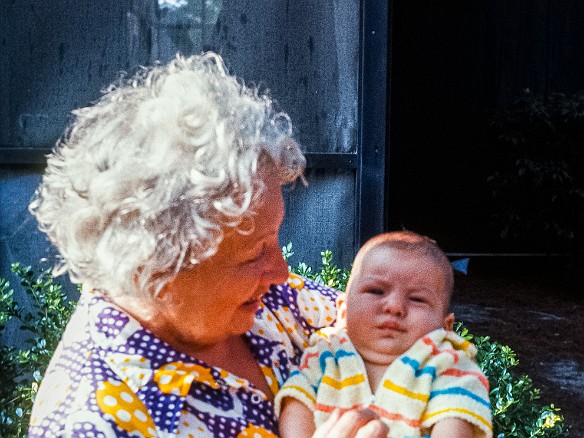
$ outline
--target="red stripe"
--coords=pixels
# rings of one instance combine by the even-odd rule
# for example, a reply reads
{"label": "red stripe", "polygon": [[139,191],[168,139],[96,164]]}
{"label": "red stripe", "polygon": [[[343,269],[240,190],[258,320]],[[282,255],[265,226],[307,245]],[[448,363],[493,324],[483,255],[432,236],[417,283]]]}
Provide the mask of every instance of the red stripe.
{"label": "red stripe", "polygon": [[346,408],[342,408],[335,406],[326,405],[321,403],[317,403],[315,406],[315,409],[322,412],[331,413],[337,408],[340,412],[342,414],[348,411],[362,408],[365,406],[362,404],[358,404],[351,407]]}
{"label": "red stripe", "polygon": [[392,421],[401,421],[414,428],[420,428],[420,421],[408,418],[400,414],[396,413],[389,412],[375,405],[371,405],[367,407],[375,412],[379,413],[382,417]]}
{"label": "red stripe", "polygon": [[432,353],[430,353],[434,356],[437,355],[441,353],[448,353],[452,355],[455,363],[459,362],[459,358],[455,351],[451,349],[439,350],[431,339],[427,337],[426,337],[422,339],[424,343],[432,348]]}
{"label": "red stripe", "polygon": [[319,353],[310,353],[306,355],[303,362],[298,368],[302,370],[308,368],[308,360],[314,357],[318,357],[319,355]]}
{"label": "red stripe", "polygon": [[400,421],[405,423],[411,427],[415,428],[419,428],[421,423],[417,420],[407,418],[402,415],[395,413],[391,413],[375,405],[366,406],[362,404],[358,404],[348,408],[340,408],[336,406],[324,405],[326,404],[318,403],[315,406],[315,410],[322,412],[331,413],[335,410],[338,409],[341,414],[351,410],[363,408],[365,407],[372,410],[376,412],[381,416],[391,421]]}
{"label": "red stripe", "polygon": [[482,373],[469,371],[464,371],[452,368],[443,371],[442,375],[447,375],[457,377],[461,377],[467,375],[471,375],[477,378],[485,388],[489,392],[489,384],[488,380]]}

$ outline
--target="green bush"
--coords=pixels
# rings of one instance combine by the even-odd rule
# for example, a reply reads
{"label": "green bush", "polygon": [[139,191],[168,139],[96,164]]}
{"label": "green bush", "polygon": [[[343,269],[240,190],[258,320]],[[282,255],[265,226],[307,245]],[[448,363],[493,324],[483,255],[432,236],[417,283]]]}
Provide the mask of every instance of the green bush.
{"label": "green bush", "polygon": [[19,279],[24,291],[32,300],[32,310],[28,310],[15,301],[13,290],[9,290],[10,282],[0,278],[0,336],[5,332],[7,322],[19,324],[19,330],[27,335],[23,347],[17,348],[11,345],[0,346],[0,421],[0,438],[26,437],[30,414],[39,384],[75,306],[74,302],[69,301],[61,286],[53,283],[53,278],[48,270],[35,274],[30,267],[23,267],[16,263],[12,265],[12,270]]}
{"label": "green bush", "polygon": [[[74,303],[69,301],[59,285],[54,284],[49,271],[42,271],[36,277],[30,267],[24,268],[14,263],[13,269],[25,291],[32,299],[32,311],[26,310],[16,302],[6,280],[0,278],[0,335],[4,332],[7,321],[18,321],[21,330],[29,334],[25,347],[18,349],[12,345],[0,347],[0,408],[0,438],[17,438],[26,437],[32,405],[40,382],[55,348],[74,308]],[[461,336],[473,341],[478,349],[478,362],[490,381],[490,398],[493,411],[494,436],[498,438],[557,437],[567,436],[567,427],[558,409],[552,405],[542,407],[539,403],[539,393],[528,376],[515,374],[513,369],[518,363],[515,353],[508,347],[492,341],[487,337],[474,338],[459,322],[456,329]],[[301,262],[289,269],[293,272],[342,291],[345,290],[350,271],[333,264],[332,251],[323,251],[321,268],[315,269]],[[287,261],[293,256],[292,244],[281,248]]]}
{"label": "green bush", "polygon": [[[321,251],[322,261],[321,266],[317,271],[303,262],[299,262],[296,266],[289,266],[290,271],[308,279],[314,280],[320,283],[341,291],[345,291],[348,280],[351,271],[345,268],[342,269],[332,263],[333,256],[331,250]],[[288,243],[286,246],[282,247],[282,251],[284,259],[289,262],[294,253],[292,249],[292,244]]]}
{"label": "green bush", "polygon": [[534,388],[532,380],[529,376],[516,374],[513,369],[518,363],[515,352],[511,348],[493,341],[488,337],[473,337],[461,323],[457,323],[456,331],[467,340],[471,340],[478,350],[477,361],[482,370],[488,378],[490,386],[490,399],[493,416],[494,437],[509,437],[567,437],[568,429],[559,411],[554,405],[542,406],[539,402],[540,397],[538,389]]}
{"label": "green bush", "polygon": [[494,201],[493,223],[500,236],[515,247],[535,251],[567,253],[577,256],[583,256],[584,234],[584,142],[584,94],[567,95],[556,92],[545,97],[537,96],[527,89],[516,100],[513,104],[496,114],[490,122],[494,137],[491,154],[496,159],[488,181]]}

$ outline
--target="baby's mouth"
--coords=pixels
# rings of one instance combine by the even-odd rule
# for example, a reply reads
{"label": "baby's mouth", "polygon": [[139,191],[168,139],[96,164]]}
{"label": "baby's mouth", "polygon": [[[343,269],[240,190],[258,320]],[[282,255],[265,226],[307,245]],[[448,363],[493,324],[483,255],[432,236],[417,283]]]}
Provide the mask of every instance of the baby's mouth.
{"label": "baby's mouth", "polygon": [[380,329],[385,330],[389,330],[402,332],[405,331],[401,324],[391,321],[385,321],[383,322],[377,326]]}

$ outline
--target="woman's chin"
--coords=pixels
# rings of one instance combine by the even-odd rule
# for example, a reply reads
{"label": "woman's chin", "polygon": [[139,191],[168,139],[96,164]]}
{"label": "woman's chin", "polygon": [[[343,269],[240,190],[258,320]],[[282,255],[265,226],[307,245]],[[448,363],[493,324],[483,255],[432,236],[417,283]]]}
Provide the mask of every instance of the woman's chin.
{"label": "woman's chin", "polygon": [[251,300],[244,303],[239,306],[236,313],[231,318],[230,330],[231,335],[240,335],[246,333],[252,326],[254,322],[255,316],[257,311],[260,307],[260,300]]}

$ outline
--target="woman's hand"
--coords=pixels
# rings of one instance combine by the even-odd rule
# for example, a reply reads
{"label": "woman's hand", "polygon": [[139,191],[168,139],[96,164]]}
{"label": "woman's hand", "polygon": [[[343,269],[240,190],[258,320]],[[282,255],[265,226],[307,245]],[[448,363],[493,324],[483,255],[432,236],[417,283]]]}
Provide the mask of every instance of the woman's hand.
{"label": "woman's hand", "polygon": [[312,438],[386,438],[389,431],[387,425],[380,420],[378,414],[371,410],[366,409],[348,411],[341,415],[339,410],[335,410],[326,422],[319,427],[314,434]]}

